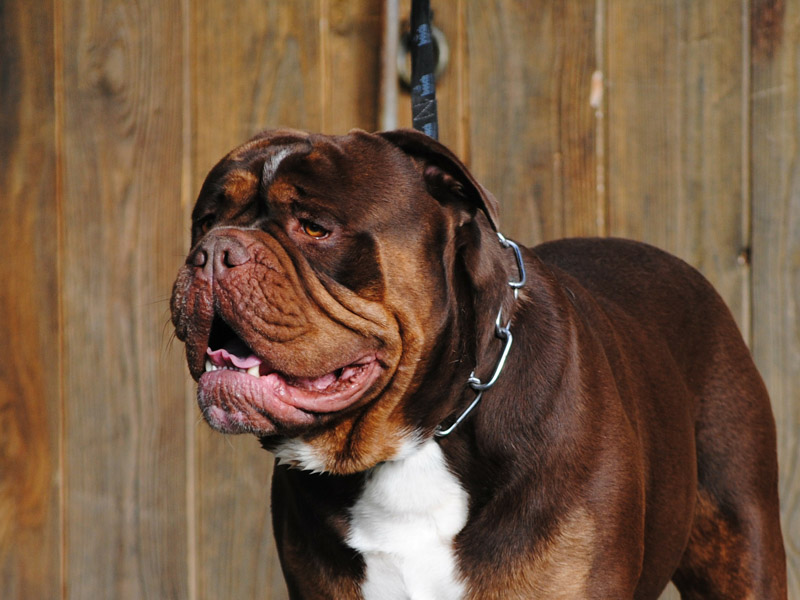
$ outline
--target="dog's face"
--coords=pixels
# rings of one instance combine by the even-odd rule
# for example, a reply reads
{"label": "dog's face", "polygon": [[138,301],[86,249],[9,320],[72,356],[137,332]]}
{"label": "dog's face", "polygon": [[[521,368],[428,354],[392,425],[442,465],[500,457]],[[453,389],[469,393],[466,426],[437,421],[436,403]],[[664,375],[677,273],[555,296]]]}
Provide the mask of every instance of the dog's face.
{"label": "dog's face", "polygon": [[418,435],[419,418],[409,415],[402,402],[419,384],[431,351],[452,313],[452,285],[458,233],[467,222],[480,221],[484,230],[494,217],[494,202],[450,153],[415,131],[373,135],[358,131],[342,137],[315,136],[295,131],[266,132],[231,152],[210,171],[192,214],[192,249],[174,284],[171,314],[178,338],[185,342],[188,366],[198,385],[198,403],[207,422],[223,433],[256,433],[269,448],[291,447],[296,450],[285,454],[305,467],[350,473],[391,457],[409,434]]}

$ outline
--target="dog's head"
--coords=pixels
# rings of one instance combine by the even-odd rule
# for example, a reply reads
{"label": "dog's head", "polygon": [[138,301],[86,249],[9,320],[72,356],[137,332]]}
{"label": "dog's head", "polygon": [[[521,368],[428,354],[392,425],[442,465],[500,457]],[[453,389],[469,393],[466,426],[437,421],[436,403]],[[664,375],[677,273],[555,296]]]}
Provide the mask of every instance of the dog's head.
{"label": "dog's head", "polygon": [[203,185],[192,215],[192,248],[174,286],[171,314],[178,338],[185,343],[189,370],[198,383],[198,403],[207,422],[222,433],[254,432],[271,449],[284,449],[284,457],[305,467],[337,472],[350,472],[366,468],[395,454],[406,436],[434,426],[446,413],[448,406],[410,412],[408,399],[432,368],[430,356],[451,322],[459,289],[477,284],[459,280],[457,269],[476,271],[476,266],[459,265],[460,246],[476,246],[495,227],[497,204],[450,151],[426,136],[411,130],[372,134],[359,131],[337,137],[281,130],[265,132],[232,151],[212,169]]}

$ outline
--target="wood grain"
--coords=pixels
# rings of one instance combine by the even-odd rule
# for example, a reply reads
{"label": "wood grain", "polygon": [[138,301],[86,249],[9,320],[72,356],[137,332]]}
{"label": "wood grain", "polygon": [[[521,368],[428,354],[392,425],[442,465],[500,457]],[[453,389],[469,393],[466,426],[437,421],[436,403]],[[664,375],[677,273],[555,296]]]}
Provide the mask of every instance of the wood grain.
{"label": "wood grain", "polygon": [[747,108],[743,90],[746,79],[742,58],[743,28],[741,5],[731,2],[636,2],[629,0],[609,0],[607,20],[607,91],[609,224],[610,234],[647,241],[680,256],[699,269],[713,282],[730,306],[748,335],[749,268],[740,258],[746,256],[749,245],[746,179],[748,166],[743,145],[747,140],[744,125]]}
{"label": "wood grain", "polygon": [[466,9],[467,63],[469,86],[469,152],[475,174],[499,199],[501,206],[501,223],[504,233],[523,243],[529,244],[570,234],[597,234],[597,196],[596,186],[595,123],[589,100],[592,74],[596,67],[592,34],[595,24],[595,2],[584,1],[564,4],[539,1],[507,4],[468,3]]}
{"label": "wood grain", "polygon": [[551,26],[555,10],[551,1],[507,4],[501,11],[494,3],[467,4],[467,28],[470,123],[470,156],[474,174],[500,201],[500,225],[503,233],[525,245],[561,235],[559,186],[554,175],[556,168],[555,160],[558,148],[556,122],[553,118],[555,45],[554,32]]}
{"label": "wood grain", "polygon": [[56,598],[60,594],[61,524],[59,500],[61,476],[58,452],[61,415],[59,388],[59,361],[57,245],[58,234],[55,141],[54,60],[52,40],[53,17],[51,5],[14,0],[0,8],[0,157],[0,206],[0,257],[0,279],[3,283],[0,293],[0,337],[6,350],[0,363],[0,584],[3,599]]}
{"label": "wood grain", "polygon": [[[323,55],[320,40],[321,1],[303,0],[287,4],[278,0],[263,2],[252,0],[230,3],[214,0],[193,0],[191,17],[192,57],[192,78],[193,158],[196,170],[201,177],[227,151],[263,129],[278,127],[291,127],[319,130],[322,125],[322,61],[331,59]],[[202,182],[195,179],[196,191]]]}
{"label": "wood grain", "polygon": [[597,30],[597,2],[574,2],[556,3],[553,24],[556,48],[555,80],[553,93],[558,145],[555,161],[556,173],[561,200],[560,231],[553,231],[550,235],[554,237],[577,236],[594,236],[604,234],[606,212],[604,192],[598,188],[597,174],[602,158],[597,155],[598,127],[602,125],[596,121],[595,110],[592,105],[593,75],[599,68],[595,35],[603,32]]}
{"label": "wood grain", "polygon": [[382,0],[326,0],[329,5],[328,17],[321,22],[320,33],[325,43],[322,51],[325,55],[324,63],[328,70],[322,78],[325,87],[320,86],[317,91],[324,102],[321,131],[332,134],[340,134],[356,128],[374,131],[378,126],[378,104],[380,73],[380,59]]}
{"label": "wood grain", "polygon": [[770,392],[778,428],[778,445],[784,538],[786,542],[789,580],[789,598],[800,598],[800,149],[800,118],[796,109],[800,104],[800,61],[796,51],[800,42],[800,6],[796,3],[760,0],[754,3],[751,17],[752,35],[752,159],[753,243],[752,248],[753,280],[753,354]]}
{"label": "wood grain", "polygon": [[609,225],[611,234],[649,241],[665,249],[677,250],[677,199],[679,195],[679,178],[674,176],[680,165],[680,91],[678,55],[675,51],[678,36],[677,21],[678,9],[675,2],[656,2],[644,3],[627,0],[608,0],[606,21],[607,55],[605,67],[608,128],[608,189],[610,201]]}
{"label": "wood grain", "polygon": [[187,549],[185,486],[186,458],[183,368],[178,348],[167,349],[168,298],[171,282],[181,260],[180,156],[182,151],[181,6],[179,1],[133,3],[118,1],[73,0],[62,4],[63,78],[63,239],[62,252],[65,426],[64,459],[66,471],[66,594],[75,598],[171,598],[186,597]]}

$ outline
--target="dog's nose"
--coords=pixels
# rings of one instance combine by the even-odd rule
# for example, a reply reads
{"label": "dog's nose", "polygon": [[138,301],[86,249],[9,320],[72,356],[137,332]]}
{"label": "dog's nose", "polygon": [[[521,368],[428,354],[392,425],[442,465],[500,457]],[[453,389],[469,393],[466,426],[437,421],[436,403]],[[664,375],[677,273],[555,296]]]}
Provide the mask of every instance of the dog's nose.
{"label": "dog's nose", "polygon": [[202,242],[190,257],[190,264],[202,270],[207,277],[213,276],[218,278],[231,269],[249,263],[251,256],[243,241],[235,237],[226,235],[211,236]]}

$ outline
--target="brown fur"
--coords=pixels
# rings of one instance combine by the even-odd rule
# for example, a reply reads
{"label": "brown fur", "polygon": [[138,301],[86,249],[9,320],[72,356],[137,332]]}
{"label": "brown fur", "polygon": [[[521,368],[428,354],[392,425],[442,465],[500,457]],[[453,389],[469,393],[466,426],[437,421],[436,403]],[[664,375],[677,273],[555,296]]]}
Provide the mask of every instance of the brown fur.
{"label": "brown fur", "polygon": [[[505,370],[471,417],[439,442],[450,469],[470,498],[467,523],[452,542],[467,598],[657,598],[671,578],[686,598],[786,598],[786,573],[778,514],[775,430],[767,393],[730,313],[708,282],[687,264],[647,245],[623,240],[569,239],[522,250],[528,281],[516,301],[506,282],[518,275],[514,256],[496,238],[498,204],[449,150],[419,133],[406,131],[333,137],[284,130],[264,133],[226,156],[208,175],[193,213],[193,248],[175,284],[172,307],[177,336],[186,343],[190,371],[200,380],[206,347],[226,330],[286,377],[320,377],[368,352],[377,354],[381,373],[359,399],[337,412],[291,417],[278,412],[253,417],[248,426],[269,449],[297,439],[324,463],[324,475],[277,466],[273,482],[273,515],[278,546],[291,598],[359,598],[366,567],[363,558],[346,545],[349,512],[373,466],[392,459],[410,435],[429,440],[436,426],[453,420],[475,396],[465,382],[473,369],[486,381],[501,350],[493,325],[500,307],[515,340]],[[225,400],[201,399],[203,411],[230,410]],[[304,234],[308,221],[325,233],[317,239]]]}
{"label": "brown fur", "polygon": [[546,598],[550,600],[568,600],[593,596],[590,581],[593,549],[598,538],[594,520],[587,511],[579,508],[562,520],[552,538],[539,546],[532,555],[522,555],[515,557],[512,566],[500,565],[494,570],[490,567],[474,574],[470,582],[468,597],[473,600],[523,600],[531,598]]}
{"label": "brown fur", "polygon": [[253,197],[257,190],[259,179],[255,174],[249,171],[241,170],[233,170],[225,177],[224,186],[225,192],[228,197],[235,201],[236,199]]}

